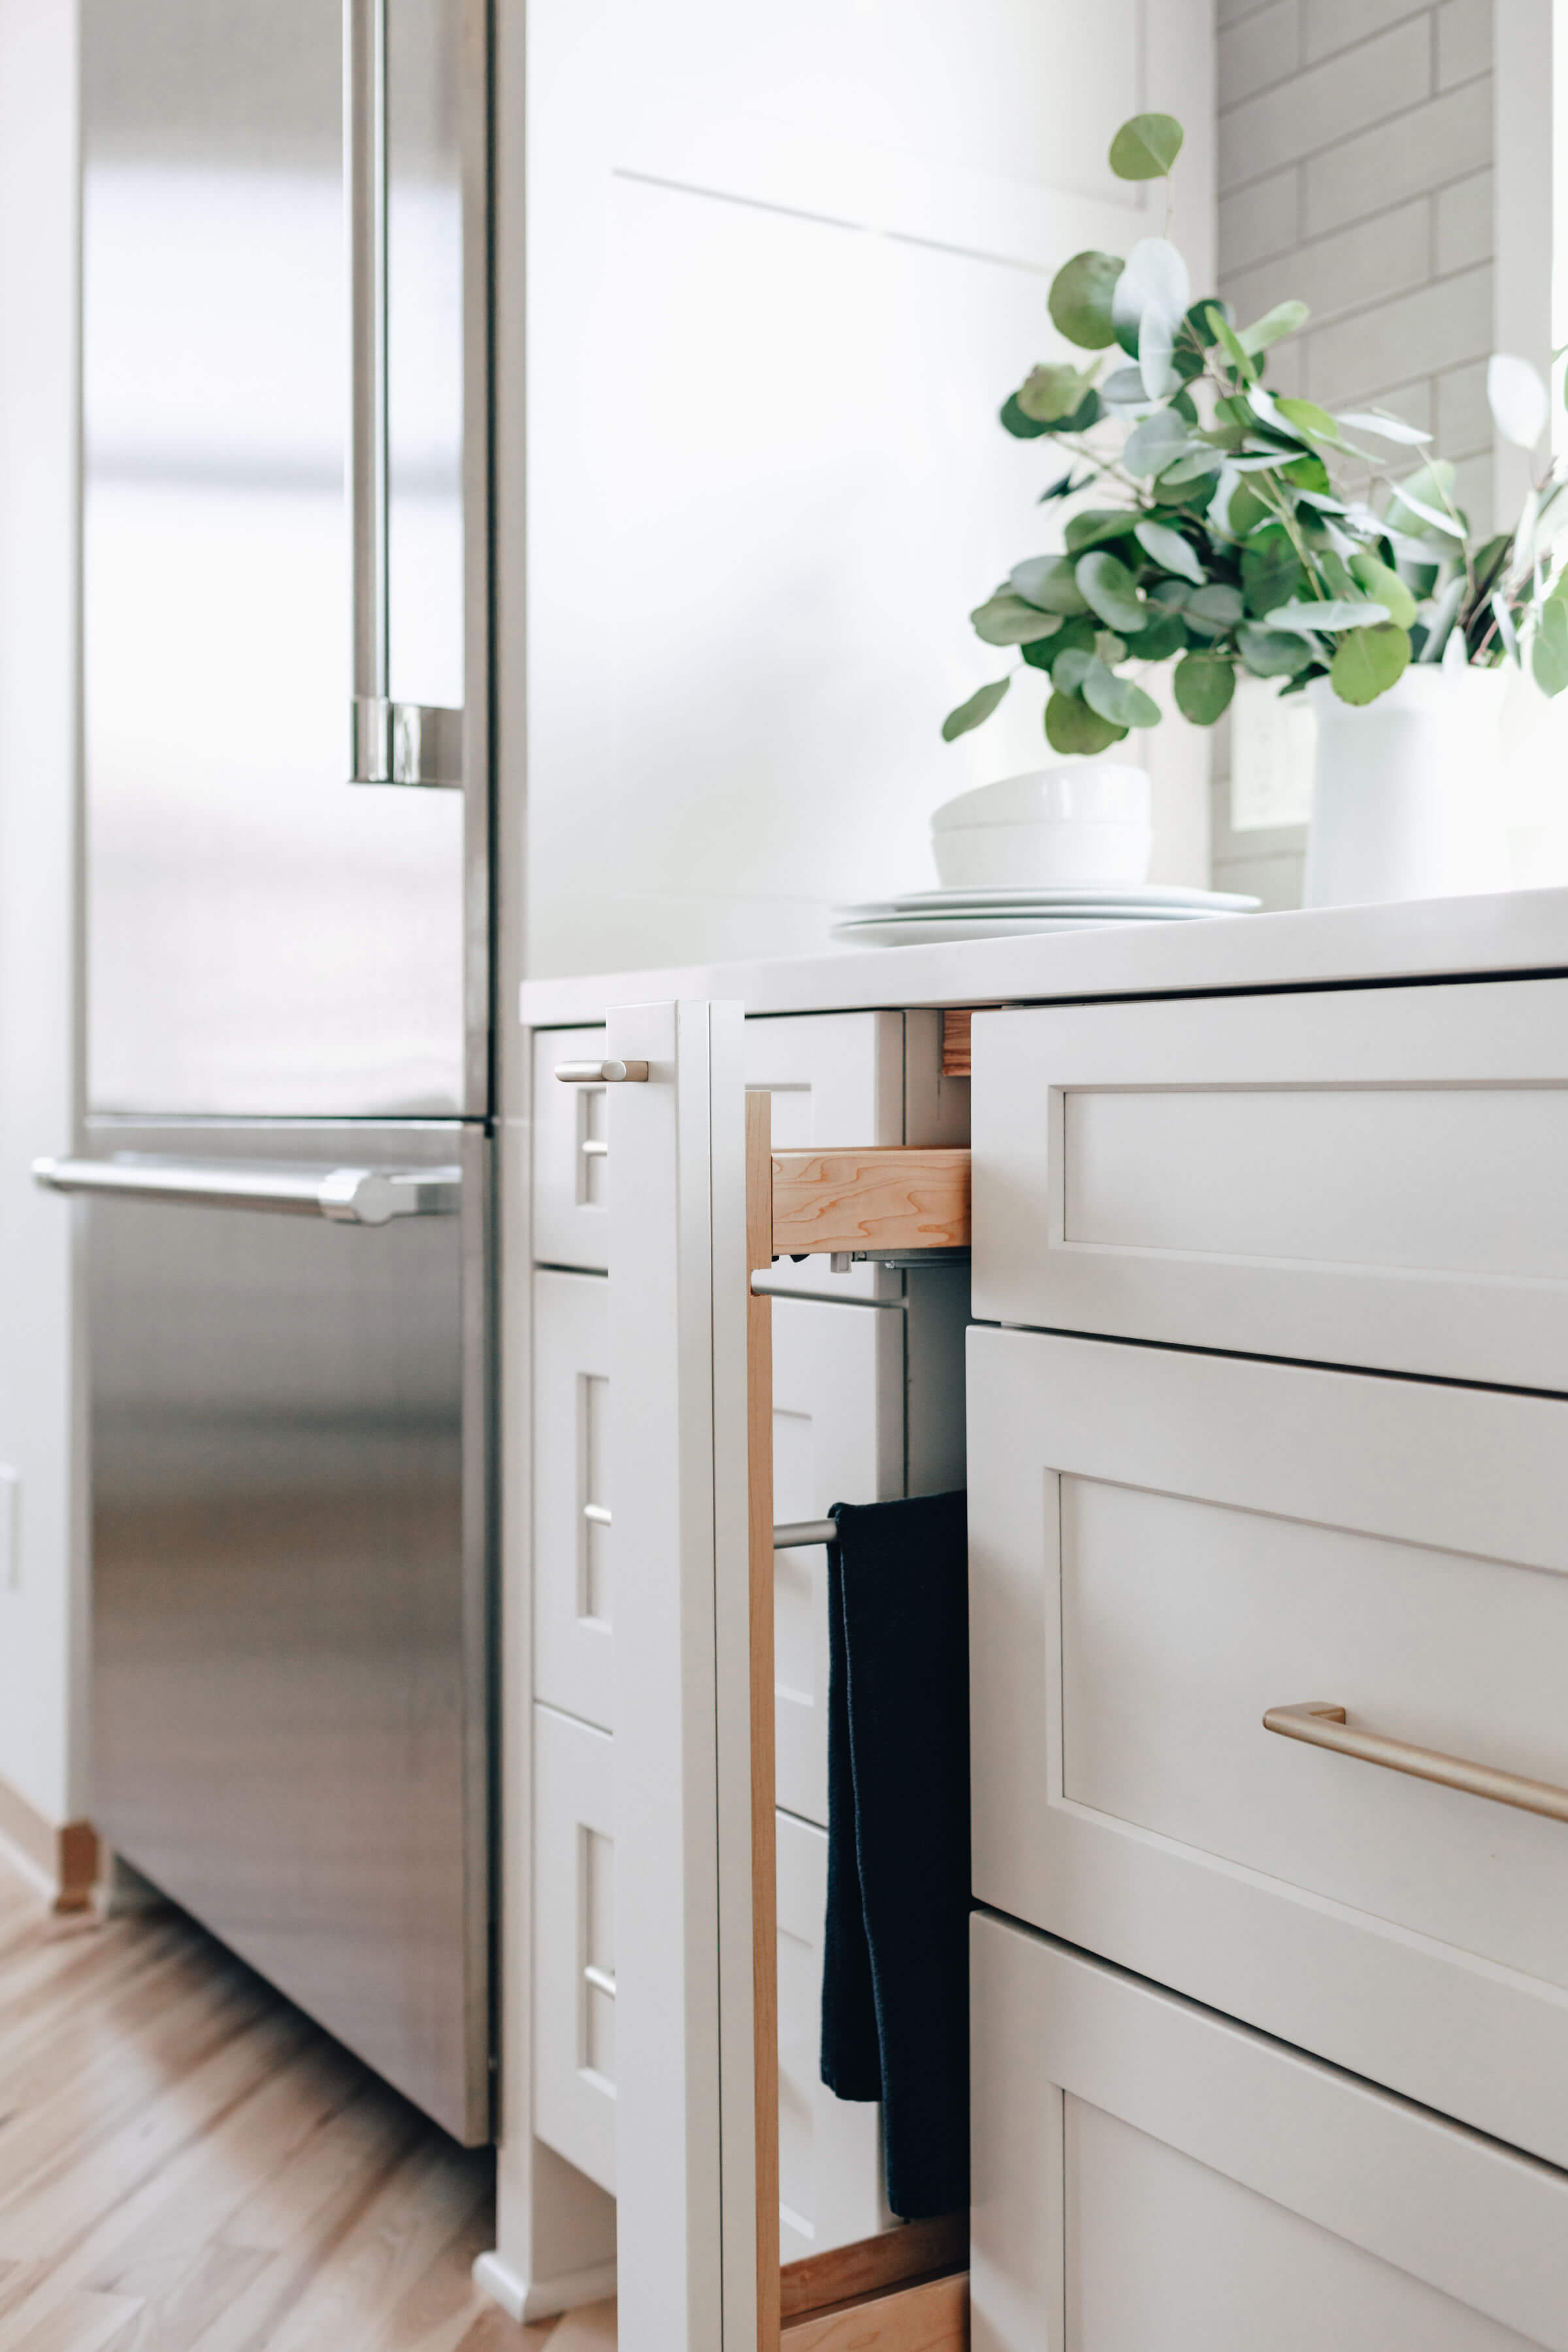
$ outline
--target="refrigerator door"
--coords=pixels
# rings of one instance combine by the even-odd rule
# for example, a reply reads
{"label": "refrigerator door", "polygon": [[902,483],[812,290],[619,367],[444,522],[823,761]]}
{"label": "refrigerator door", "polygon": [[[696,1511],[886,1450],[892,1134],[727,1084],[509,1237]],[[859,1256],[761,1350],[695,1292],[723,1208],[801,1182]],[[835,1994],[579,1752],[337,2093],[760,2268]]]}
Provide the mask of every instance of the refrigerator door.
{"label": "refrigerator door", "polygon": [[[91,1189],[91,1170],[71,1163],[70,1188],[87,1192],[93,1485],[93,1818],[111,1845],[448,2130],[469,2144],[489,2135],[485,1242],[489,1145],[473,1127],[96,1123],[90,1150],[143,1171],[162,1162],[177,1199]],[[426,1193],[429,1211],[366,1223],[299,1207],[342,1169],[447,1172]],[[295,1177],[268,1206],[248,1206],[245,1189],[268,1166]]]}
{"label": "refrigerator door", "polygon": [[[347,0],[360,51],[373,39],[380,95],[369,182],[362,104],[354,186],[377,195],[371,223],[345,183],[345,7],[337,0],[83,0],[84,533],[89,1104],[98,1112],[256,1116],[482,1116],[488,1111],[484,509],[486,67],[481,0]],[[351,782],[351,713],[364,614],[374,608],[383,691],[426,706],[426,749],[457,789]],[[348,476],[352,383],[377,386],[375,567],[353,562]]]}

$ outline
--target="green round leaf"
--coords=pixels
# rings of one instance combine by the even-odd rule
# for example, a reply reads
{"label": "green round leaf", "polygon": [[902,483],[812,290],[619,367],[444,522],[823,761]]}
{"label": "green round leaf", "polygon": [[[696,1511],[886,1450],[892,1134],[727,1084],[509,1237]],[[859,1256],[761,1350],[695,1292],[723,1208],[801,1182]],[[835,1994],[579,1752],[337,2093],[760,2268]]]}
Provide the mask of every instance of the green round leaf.
{"label": "green round leaf", "polygon": [[1068,520],[1065,534],[1068,549],[1074,555],[1080,555],[1094,545],[1130,536],[1138,518],[1136,512],[1124,509],[1086,509]]}
{"label": "green round leaf", "polygon": [[1204,726],[1213,725],[1228,707],[1235,690],[1235,668],[1231,660],[1211,654],[1191,654],[1178,663],[1173,674],[1173,690],[1179,709],[1191,722]]}
{"label": "green round leaf", "polygon": [[1086,614],[1070,616],[1063,620],[1058,634],[1022,647],[1023,660],[1031,666],[1055,674],[1061,661],[1071,653],[1078,652],[1088,654],[1094,652],[1097,624],[1092,617]]}
{"label": "green round leaf", "polygon": [[1340,439],[1339,426],[1328,412],[1310,401],[1286,396],[1277,398],[1274,404],[1280,417],[1294,430],[1303,435],[1332,443]]}
{"label": "green round leaf", "polygon": [[1043,611],[1008,591],[1001,591],[970,614],[976,634],[984,643],[996,646],[1009,646],[1026,644],[1052,635],[1061,626],[1061,615]]}
{"label": "green round leaf", "polygon": [[1143,419],[1129,436],[1121,455],[1125,470],[1138,477],[1156,476],[1189,449],[1191,431],[1184,420],[1170,408],[1163,406]]}
{"label": "green round leaf", "polygon": [[1088,608],[1076,582],[1074,562],[1067,555],[1052,554],[1028,559],[1016,566],[1009,576],[1009,585],[1016,595],[1046,613],[1060,614],[1082,614]]}
{"label": "green round leaf", "polygon": [[1111,294],[1125,265],[1120,257],[1090,249],[1073,257],[1057,274],[1048,295],[1048,310],[1053,322],[1067,340],[1085,349],[1097,350],[1110,346],[1116,339],[1111,319]]}
{"label": "green round leaf", "polygon": [[1183,328],[1190,292],[1186,266],[1178,249],[1165,238],[1153,237],[1138,240],[1113,290],[1111,315],[1117,340],[1130,355],[1138,359],[1146,393],[1151,399],[1163,398],[1176,386],[1170,364],[1175,336]]}
{"label": "green round leaf", "polygon": [[1343,701],[1357,706],[1368,704],[1395,683],[1408,664],[1411,651],[1410,639],[1405,629],[1389,620],[1368,626],[1352,628],[1342,636],[1330,667],[1329,677],[1335,694]]}
{"label": "green round leaf", "polygon": [[1092,375],[1062,362],[1036,366],[1016,394],[1022,414],[1035,423],[1055,425],[1075,415],[1092,388]]}
{"label": "green round leaf", "polygon": [[1260,618],[1290,600],[1303,582],[1303,568],[1286,531],[1277,524],[1243,548],[1241,558],[1242,593],[1247,614]]}
{"label": "green round leaf", "polygon": [[1009,396],[999,413],[1001,422],[1007,432],[1016,437],[1027,439],[1040,436],[1052,429],[1048,425],[1028,418],[1019,405],[1018,397],[1016,394]]}
{"label": "green round leaf", "polygon": [[1074,646],[1065,649],[1054,663],[1052,671],[1053,682],[1060,692],[1071,695],[1080,695],[1084,682],[1099,658],[1091,646],[1088,647]]}
{"label": "green round leaf", "polygon": [[1289,632],[1276,632],[1247,623],[1237,631],[1237,641],[1243,662],[1251,674],[1262,677],[1294,676],[1310,665],[1313,658],[1311,645],[1305,637]]}
{"label": "green round leaf", "polygon": [[1110,145],[1109,159],[1111,171],[1120,178],[1135,182],[1165,176],[1173,165],[1184,140],[1182,126],[1173,116],[1149,112],[1132,117],[1120,127]]}
{"label": "green round leaf", "polygon": [[1553,593],[1542,605],[1531,648],[1531,667],[1536,685],[1547,697],[1554,697],[1568,688],[1568,606]]}
{"label": "green round leaf", "polygon": [[1129,654],[1137,660],[1147,663],[1159,663],[1184,650],[1187,643],[1187,634],[1179,615],[1152,607],[1156,615],[1147,627],[1126,640]]}
{"label": "green round leaf", "polygon": [[1382,604],[1352,598],[1310,599],[1293,599],[1263,615],[1266,625],[1272,630],[1297,630],[1313,634],[1336,634],[1342,631],[1362,631],[1389,620],[1388,611]]}
{"label": "green round leaf", "polygon": [[1080,690],[1083,700],[1104,719],[1120,727],[1146,729],[1160,723],[1159,705],[1133,681],[1120,675],[1096,657],[1083,681]]}
{"label": "green round leaf", "polygon": [[1183,534],[1167,525],[1152,520],[1142,520],[1135,526],[1135,536],[1146,553],[1165,572],[1182,576],[1197,585],[1203,585],[1205,576],[1201,563],[1191,544]]}
{"label": "green round leaf", "polygon": [[1245,351],[1251,356],[1255,356],[1275,342],[1298,331],[1310,315],[1309,306],[1298,300],[1287,300],[1276,306],[1252,326],[1240,331],[1237,339]]}
{"label": "green round leaf", "polygon": [[992,715],[1008,692],[1011,678],[1005,675],[1001,679],[984,685],[973,696],[949,713],[942,727],[942,740],[950,742],[981,724]]}
{"label": "green round leaf", "polygon": [[1214,583],[1194,592],[1183,608],[1187,624],[1211,635],[1216,635],[1241,622],[1244,609],[1240,589],[1225,583]]}
{"label": "green round leaf", "polygon": [[1147,607],[1131,572],[1119,559],[1101,548],[1080,556],[1076,566],[1077,584],[1090,607],[1112,629],[1126,634],[1135,634],[1146,625]]}
{"label": "green round leaf", "polygon": [[1356,583],[1375,601],[1385,607],[1390,619],[1407,631],[1416,620],[1416,599],[1410,587],[1395,572],[1364,550],[1352,556],[1349,568]]}
{"label": "green round leaf", "polygon": [[1065,755],[1097,754],[1125,737],[1126,728],[1110,723],[1073,695],[1053,691],[1047,703],[1044,717],[1045,734],[1052,749]]}

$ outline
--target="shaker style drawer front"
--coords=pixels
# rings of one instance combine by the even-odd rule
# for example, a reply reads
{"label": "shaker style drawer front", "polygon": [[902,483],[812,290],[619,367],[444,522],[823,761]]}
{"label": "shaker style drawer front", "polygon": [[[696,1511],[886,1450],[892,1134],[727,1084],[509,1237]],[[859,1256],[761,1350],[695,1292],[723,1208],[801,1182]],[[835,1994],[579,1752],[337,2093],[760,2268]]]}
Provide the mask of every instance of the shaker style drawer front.
{"label": "shaker style drawer front", "polygon": [[557,1066],[569,1061],[602,1060],[606,1051],[605,1029],[594,1027],[575,1030],[538,1031],[533,1036],[532,1255],[535,1263],[604,1271],[607,1266],[607,1211],[606,1087],[558,1082],[553,1074]]}
{"label": "shaker style drawer front", "polygon": [[[615,2026],[617,1956],[613,1931],[615,1739],[542,1706],[535,1707],[535,2128],[540,2137],[608,2192],[616,2190]],[[777,1817],[781,2242],[786,2262],[858,2240],[893,2225],[882,2192],[880,2110],[873,2104],[837,2101],[821,2084],[818,2065],[826,1863],[826,1832],[781,1812]]]}
{"label": "shaker style drawer front", "polygon": [[534,2128],[541,2138],[609,2193],[616,2186],[613,1740],[605,1734],[541,1706],[534,1707]]}
{"label": "shaker style drawer front", "polygon": [[533,1275],[533,1514],[534,1695],[560,1709],[607,1730],[613,1724],[611,1531],[608,1505],[608,1282],[600,1276],[541,1269]]}
{"label": "shaker style drawer front", "polygon": [[895,2225],[884,2200],[879,2106],[872,2103],[840,2101],[820,2079],[821,1997],[826,1888],[826,1831],[780,1812],[777,1817],[777,1854],[781,2259],[786,2263],[868,2237]]}
{"label": "shaker style drawer front", "polygon": [[1568,2344],[1568,2179],[1211,2013],[1001,1921],[976,1914],[972,1929],[973,2109],[972,2322],[973,2352],[1561,2352]]}
{"label": "shaker style drawer front", "polygon": [[1547,1390],[1568,1388],[1568,1234],[1558,1173],[1568,1156],[1568,981],[1526,981],[1002,1012],[974,1018],[974,1310],[987,1319]]}
{"label": "shaker style drawer front", "polygon": [[[744,1029],[745,1084],[772,1093],[773,1141],[784,1147],[900,1143],[904,1139],[905,1021],[900,1013],[866,1013],[748,1020]],[[604,1028],[537,1032],[534,1038],[533,1256],[537,1263],[603,1272],[607,1266],[607,1202],[613,1174],[607,1150],[605,1087],[558,1082],[553,1072],[561,1062],[602,1059],[605,1050]],[[859,1265],[835,1276],[825,1259],[814,1259],[796,1268],[784,1260],[773,1272],[780,1286],[862,1299],[896,1295],[899,1276],[875,1265]],[[923,1048],[915,1091],[927,1124],[952,1126],[962,1117],[962,1105],[950,1081],[943,1091],[935,1015],[919,1031]],[[919,1137],[921,1141],[948,1140],[944,1134]]]}
{"label": "shaker style drawer front", "polygon": [[[1568,2162],[1568,1402],[1035,1334],[973,1331],[969,1381],[974,1885],[979,1898],[1556,2162]],[[1348,1720],[1294,1713],[1310,1702]],[[1361,1754],[1317,1745],[1350,1736]]]}
{"label": "shaker style drawer front", "polygon": [[[925,1354],[942,1360],[922,1371],[921,1426],[935,1484],[962,1484],[962,1458],[950,1458],[962,1417],[963,1269],[941,1268],[917,1311],[792,1298],[774,1303],[774,1519],[819,1519],[836,1501],[862,1502],[901,1495],[906,1476],[905,1348],[911,1320]],[[606,1731],[615,1727],[614,1544],[607,1454],[610,1282],[594,1275],[540,1269],[534,1275],[534,1696]],[[826,1824],[827,1622],[825,1548],[776,1554],[777,1798],[789,1811]]]}

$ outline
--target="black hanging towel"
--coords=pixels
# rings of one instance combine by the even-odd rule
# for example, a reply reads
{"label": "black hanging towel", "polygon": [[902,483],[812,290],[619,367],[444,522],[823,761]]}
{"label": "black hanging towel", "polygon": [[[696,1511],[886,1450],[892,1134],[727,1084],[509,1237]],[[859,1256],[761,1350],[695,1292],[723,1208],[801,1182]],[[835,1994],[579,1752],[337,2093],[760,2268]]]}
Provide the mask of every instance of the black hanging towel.
{"label": "black hanging towel", "polygon": [[889,2206],[908,2221],[948,2213],[968,2203],[968,1923],[970,1884],[966,1496],[963,1492],[834,1509],[839,1541],[829,1549],[828,1854],[822,2020],[822,2081],[841,2098],[883,2102]]}

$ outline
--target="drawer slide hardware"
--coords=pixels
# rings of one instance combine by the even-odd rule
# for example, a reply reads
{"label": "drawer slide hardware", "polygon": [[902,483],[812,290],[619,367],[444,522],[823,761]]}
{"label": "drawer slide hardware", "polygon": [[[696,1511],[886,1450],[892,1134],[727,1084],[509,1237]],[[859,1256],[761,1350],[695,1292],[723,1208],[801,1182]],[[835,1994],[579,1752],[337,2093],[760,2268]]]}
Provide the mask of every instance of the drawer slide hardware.
{"label": "drawer slide hardware", "polygon": [[1262,1719],[1265,1730],[1557,1821],[1568,1822],[1568,1789],[1379,1734],[1348,1727],[1345,1708],[1333,1703],[1313,1701],[1278,1706],[1267,1711]]}

